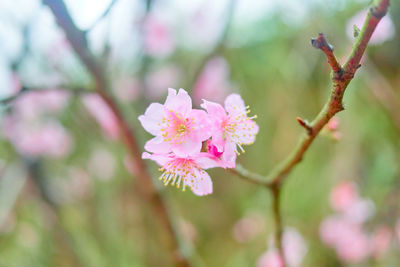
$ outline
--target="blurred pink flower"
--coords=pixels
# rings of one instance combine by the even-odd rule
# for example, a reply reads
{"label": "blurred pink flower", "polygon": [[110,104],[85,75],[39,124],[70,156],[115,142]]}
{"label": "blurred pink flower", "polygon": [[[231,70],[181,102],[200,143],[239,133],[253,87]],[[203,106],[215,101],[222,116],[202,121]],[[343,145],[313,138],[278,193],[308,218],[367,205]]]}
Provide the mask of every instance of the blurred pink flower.
{"label": "blurred pink flower", "polygon": [[119,127],[116,118],[110,109],[106,104],[101,98],[101,97],[96,94],[87,94],[82,99],[83,103],[87,109],[91,114],[97,121],[103,130],[106,135],[112,139],[117,139],[119,135]]}
{"label": "blurred pink flower", "polygon": [[232,87],[229,80],[229,66],[224,58],[219,57],[212,59],[206,64],[194,86],[193,93],[194,100],[197,104],[203,99],[208,99],[212,101],[218,102],[222,102],[225,97],[231,92]]}
{"label": "blurred pink flower", "polygon": [[294,228],[290,227],[286,227],[283,234],[282,244],[285,258],[288,266],[291,267],[295,267],[300,266],[308,250],[307,244],[304,239],[298,231]]}
{"label": "blurred pink flower", "polygon": [[179,228],[181,233],[184,238],[192,243],[196,242],[197,236],[198,234],[194,225],[191,223],[183,219],[182,218],[179,222]]}
{"label": "blurred pink flower", "polygon": [[359,198],[350,205],[343,213],[343,215],[347,217],[347,219],[353,222],[358,223],[363,223],[373,215],[375,211],[375,207],[373,202],[369,199],[365,199]]}
{"label": "blurred pink flower", "polygon": [[203,169],[218,167],[220,164],[217,158],[210,156],[210,154],[201,152],[191,156],[180,157],[172,153],[166,154],[151,154],[144,152],[142,157],[145,159],[150,159],[156,162],[161,166],[160,171],[163,172],[159,179],[163,181],[166,187],[170,182],[173,187],[175,184],[178,189],[182,186],[182,190],[185,191],[187,185],[195,195],[202,196],[212,193],[212,182],[210,176]]}
{"label": "blurred pink flower", "polygon": [[[380,44],[388,40],[392,39],[395,35],[395,27],[391,18],[388,14],[382,18],[380,22],[377,26],[370,40],[369,44],[376,45]],[[354,38],[353,33],[354,32],[353,25],[355,25],[361,29],[367,14],[368,10],[363,10],[355,15],[347,22],[346,27],[346,31],[349,38],[352,39]]]}
{"label": "blurred pink flower", "polygon": [[211,134],[206,112],[202,110],[192,109],[192,102],[190,97],[184,89],[179,89],[178,94],[175,89],[169,88],[168,95],[164,105],[157,103],[152,103],[146,110],[144,115],[139,116],[140,121],[145,130],[155,136],[145,144],[145,149],[150,152],[155,153],[165,153],[172,152],[181,157],[200,152],[203,141],[209,138]]}
{"label": "blurred pink flower", "polygon": [[72,150],[73,141],[67,131],[58,122],[50,120],[33,124],[27,123],[21,120],[17,120],[14,118],[9,117],[6,118],[5,135],[21,154],[29,156],[46,156],[61,157],[66,155]]}
{"label": "blurred pink flower", "polygon": [[284,267],[284,264],[281,257],[276,249],[271,249],[273,250],[269,250],[263,254],[261,256],[257,261],[257,267]]}
{"label": "blurred pink flower", "polygon": [[62,111],[67,105],[69,101],[70,96],[68,92],[60,90],[42,90],[38,91],[28,91],[15,100],[14,105],[15,111],[21,119],[35,119],[41,115],[47,113],[53,113]]}
{"label": "blurred pink flower", "polygon": [[182,71],[177,66],[169,64],[171,65],[166,65],[151,72],[147,75],[145,81],[147,90],[145,91],[146,97],[152,100],[157,100],[161,97],[167,92],[166,88],[178,86],[178,84],[181,79],[182,75]]}
{"label": "blurred pink flower", "polygon": [[392,237],[393,234],[391,229],[387,226],[383,225],[380,225],[375,231],[372,238],[372,252],[374,257],[378,259],[383,257],[385,253],[389,250]]}
{"label": "blurred pink flower", "polygon": [[400,246],[400,219],[398,219],[396,225],[395,224],[395,229],[396,235]]}
{"label": "blurred pink flower", "polygon": [[258,213],[252,212],[238,221],[237,221],[233,227],[233,235],[236,241],[242,243],[250,242],[253,239],[261,232],[264,226],[264,218]]}
{"label": "blurred pink flower", "polygon": [[145,52],[152,56],[157,57],[162,57],[167,56],[173,52],[175,48],[175,43],[170,29],[166,22],[161,21],[160,19],[154,16],[148,16],[144,22],[144,30],[143,35],[144,41],[144,46]]}
{"label": "blurred pink flower", "polygon": [[117,81],[114,87],[114,93],[117,99],[121,102],[128,103],[126,102],[131,102],[137,99],[140,93],[141,88],[140,87],[140,83],[135,79],[131,77],[127,77]]}
{"label": "blurred pink flower", "polygon": [[371,250],[370,242],[368,237],[361,228],[361,225],[355,223],[348,220],[344,217],[336,216],[331,216],[323,221],[320,227],[320,235],[323,242],[334,249],[341,260],[351,263],[358,263],[363,261],[369,257]]}
{"label": "blurred pink flower", "polygon": [[91,189],[91,181],[89,176],[87,172],[84,170],[80,168],[74,167],[70,167],[68,170],[68,181],[67,185],[72,199],[80,199],[85,197],[90,193]]}
{"label": "blurred pink flower", "polygon": [[105,180],[103,181],[109,180],[114,176],[116,167],[116,162],[114,156],[108,150],[102,149],[97,149],[92,152],[92,153],[89,159],[88,166],[88,172],[101,180]]}
{"label": "blurred pink flower", "polygon": [[[307,244],[304,239],[298,231],[294,228],[290,227],[285,227],[282,238],[282,246],[286,264],[289,267],[296,267],[300,266],[308,250]],[[257,263],[258,267],[275,267],[283,266],[282,258],[280,256],[277,249],[275,247],[273,238],[271,244],[269,250],[260,257]]]}
{"label": "blurred pink flower", "polygon": [[332,208],[333,208],[337,211],[343,211],[350,207],[357,199],[358,197],[358,192],[356,184],[352,182],[346,181],[342,182],[341,182],[337,185],[335,187],[332,191],[330,197],[330,201]]}
{"label": "blurred pink flower", "polygon": [[339,119],[338,117],[334,117],[330,119],[327,125],[328,130],[333,131],[334,131],[338,130],[339,124]]}

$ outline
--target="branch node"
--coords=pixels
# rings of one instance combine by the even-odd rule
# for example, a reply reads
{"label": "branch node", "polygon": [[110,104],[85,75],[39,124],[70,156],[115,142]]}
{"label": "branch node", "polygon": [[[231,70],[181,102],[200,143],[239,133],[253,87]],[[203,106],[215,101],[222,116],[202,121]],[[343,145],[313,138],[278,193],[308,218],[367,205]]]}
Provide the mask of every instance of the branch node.
{"label": "branch node", "polygon": [[326,56],[329,64],[334,72],[337,73],[341,73],[342,69],[335,56],[334,55],[333,50],[333,46],[328,43],[323,33],[319,33],[318,37],[317,38],[313,38],[311,39],[311,43],[314,48],[322,50]]}
{"label": "branch node", "polygon": [[307,120],[303,120],[302,118],[298,117],[296,118],[298,122],[302,127],[306,129],[306,130],[309,135],[312,135],[313,129],[312,127]]}

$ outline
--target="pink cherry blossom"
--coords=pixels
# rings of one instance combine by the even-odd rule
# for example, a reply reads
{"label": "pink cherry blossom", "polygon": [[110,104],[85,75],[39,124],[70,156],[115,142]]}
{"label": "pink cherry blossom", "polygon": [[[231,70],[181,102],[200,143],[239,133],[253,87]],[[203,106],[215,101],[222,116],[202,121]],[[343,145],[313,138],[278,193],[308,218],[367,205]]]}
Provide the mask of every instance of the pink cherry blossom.
{"label": "pink cherry blossom", "polygon": [[273,249],[271,250],[270,250],[261,255],[257,262],[257,267],[283,267],[284,265],[284,263],[277,249]]}
{"label": "pink cherry blossom", "polygon": [[140,121],[145,130],[155,136],[145,144],[145,149],[150,152],[157,153],[167,153],[171,151],[177,155],[182,157],[200,152],[202,146],[202,142],[210,137],[209,120],[207,114],[202,110],[192,109],[192,102],[190,97],[185,90],[181,89],[177,93],[175,89],[168,89],[168,96],[164,105],[157,103],[152,103],[146,110],[144,115],[139,116]]}
{"label": "pink cherry blossom", "polygon": [[192,190],[194,194],[201,196],[213,193],[212,192],[212,182],[210,177],[203,169],[218,167],[219,165],[218,159],[207,153],[201,152],[192,156],[180,157],[174,153],[162,154],[151,154],[144,152],[142,157],[145,159],[150,159],[155,161],[161,166],[160,170],[162,173],[159,179],[163,180],[165,187],[169,184],[178,188],[182,187],[183,192],[188,186]]}
{"label": "pink cherry blossom", "polygon": [[68,92],[60,90],[42,90],[38,91],[28,91],[15,100],[14,105],[15,111],[21,119],[29,119],[27,120],[36,119],[43,114],[48,113],[53,113],[62,111],[67,105],[69,101],[69,96]]}
{"label": "pink cherry blossom", "polygon": [[400,219],[398,219],[395,226],[395,230],[399,245],[400,245]]}
{"label": "pink cherry blossom", "polygon": [[[377,45],[391,39],[395,36],[395,27],[393,22],[389,14],[388,14],[382,18],[380,22],[377,26],[369,42],[369,44],[373,45]],[[346,31],[349,38],[353,40],[353,31],[354,33],[353,25],[356,25],[360,30],[362,26],[368,11],[369,10],[363,10],[354,16],[347,22],[346,27]]]}
{"label": "pink cherry blossom", "polygon": [[245,107],[243,100],[238,94],[230,94],[225,101],[225,109],[219,104],[205,100],[201,106],[206,109],[208,114],[212,119],[212,144],[217,148],[218,152],[224,152],[222,156],[223,160],[227,162],[231,162],[233,168],[236,157],[235,153],[239,155],[238,147],[243,153],[244,151],[242,145],[251,145],[254,141],[259,129],[257,124],[252,119],[256,118],[256,116],[251,117],[247,117],[247,113],[249,113],[248,107]]}
{"label": "pink cherry blossom", "polygon": [[357,189],[356,184],[352,182],[345,181],[340,183],[332,190],[330,197],[330,202],[332,207],[337,211],[343,211],[349,207],[356,201],[358,197],[358,193]]}
{"label": "pink cherry blossom", "polygon": [[110,109],[102,99],[101,97],[96,94],[89,94],[84,96],[82,100],[84,105],[90,113],[97,121],[101,127],[108,137],[112,139],[117,139],[119,135],[119,127],[116,118]]}
{"label": "pink cherry blossom", "polygon": [[147,98],[156,100],[163,96],[167,92],[166,88],[171,87],[177,86],[182,77],[182,70],[177,66],[172,64],[168,64],[153,70],[147,75],[145,79],[146,89],[145,93]]}
{"label": "pink cherry blossom", "polygon": [[154,16],[149,16],[145,19],[144,26],[144,47],[146,52],[150,55],[157,57],[163,57],[168,55],[174,51],[175,47],[175,43],[171,32],[168,25],[164,22]]}
{"label": "pink cherry blossom", "polygon": [[112,153],[111,154],[108,150],[102,149],[97,149],[92,152],[92,153],[89,159],[88,166],[88,171],[97,178],[104,181],[110,180],[114,175],[116,170],[116,161]]}
{"label": "pink cherry blossom", "polygon": [[372,252],[374,257],[378,259],[383,257],[385,253],[389,250],[392,237],[393,234],[391,229],[387,226],[383,225],[380,225],[375,231],[373,235],[372,244]]}
{"label": "pink cherry blossom", "polygon": [[31,124],[25,121],[16,119],[8,116],[5,120],[6,125],[4,125],[5,131],[5,135],[21,154],[28,156],[43,156],[62,157],[68,154],[72,150],[73,142],[72,138],[62,125],[55,121],[49,120],[42,122],[38,122],[34,124]]}
{"label": "pink cherry blossom", "polygon": [[358,263],[364,261],[370,255],[371,249],[370,242],[368,237],[361,227],[361,225],[348,220],[347,218],[339,216],[331,216],[324,220],[320,227],[320,233],[322,241],[331,247],[334,248],[339,258],[345,262],[354,263]]}
{"label": "pink cherry blossom", "polygon": [[292,267],[296,267],[300,266],[308,250],[306,242],[300,233],[294,228],[290,227],[286,227],[283,234],[282,244],[285,258],[288,266]]}
{"label": "pink cherry blossom", "polygon": [[222,58],[213,58],[206,64],[201,74],[196,82],[194,86],[193,93],[195,102],[198,103],[202,99],[207,99],[218,102],[223,100],[228,94],[231,90],[231,85],[229,81],[229,67],[227,62]]}
{"label": "pink cherry blossom", "polygon": [[255,238],[256,236],[260,234],[264,227],[264,218],[261,214],[254,212],[252,212],[239,220],[235,224],[233,228],[233,235],[236,241],[243,243],[249,242]]}
{"label": "pink cherry blossom", "polygon": [[133,78],[129,77],[125,77],[117,81],[115,86],[114,93],[116,97],[119,101],[124,103],[128,103],[137,99],[139,95],[141,90],[139,81]]}

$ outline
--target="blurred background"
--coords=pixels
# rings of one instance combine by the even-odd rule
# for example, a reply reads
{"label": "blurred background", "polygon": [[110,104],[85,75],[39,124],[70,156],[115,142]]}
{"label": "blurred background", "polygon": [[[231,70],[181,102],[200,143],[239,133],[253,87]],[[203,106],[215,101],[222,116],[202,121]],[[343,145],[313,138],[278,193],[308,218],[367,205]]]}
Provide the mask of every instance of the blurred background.
{"label": "blurred background", "polygon": [[[119,131],[112,113],[94,92],[91,77],[71,47],[49,8],[37,0],[0,1],[0,266],[171,266],[160,240],[163,234],[153,214],[144,206],[135,192],[135,168],[128,163],[126,150],[119,140]],[[239,159],[240,165],[264,175],[291,151],[303,130],[296,121],[297,115],[311,121],[323,106],[330,92],[330,69],[322,52],[311,47],[309,39],[324,31],[341,63],[345,62],[354,41],[353,24],[361,27],[369,1],[365,0],[344,1],[300,0],[269,1],[247,0],[64,0],[77,27],[86,33],[90,49],[105,67],[112,91],[141,144],[151,137],[141,127],[137,118],[151,102],[164,102],[168,87],[188,89],[197,108],[202,98],[219,102],[232,92],[240,93],[258,119],[260,131],[256,141]],[[389,13],[381,22],[373,36],[360,68],[345,94],[345,111],[340,113],[319,136],[300,165],[289,176],[282,193],[282,211],[285,228],[283,243],[288,266],[400,266],[400,260],[400,95],[400,3],[392,0]],[[194,266],[275,266],[272,239],[274,225],[271,210],[271,197],[268,191],[239,179],[223,169],[208,170],[214,185],[213,195],[202,197],[159,184],[156,163],[147,162],[155,181],[167,203],[184,251]]]}

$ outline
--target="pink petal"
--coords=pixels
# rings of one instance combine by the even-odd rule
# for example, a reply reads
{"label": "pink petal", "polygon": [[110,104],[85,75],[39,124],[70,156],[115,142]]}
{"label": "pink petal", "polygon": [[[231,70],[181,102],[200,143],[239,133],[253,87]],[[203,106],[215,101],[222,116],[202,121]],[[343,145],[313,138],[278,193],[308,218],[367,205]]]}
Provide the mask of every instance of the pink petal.
{"label": "pink petal", "polygon": [[145,147],[144,145],[145,150],[146,150],[153,153],[158,153],[162,154],[167,153],[171,151],[171,146],[169,142],[164,142],[163,137],[161,136],[157,136],[146,142]]}
{"label": "pink petal", "polygon": [[160,125],[165,115],[164,109],[163,105],[162,105],[158,103],[152,103],[146,110],[144,115],[139,116],[138,118],[142,125],[144,129],[153,135],[160,135],[161,133],[161,127]]}
{"label": "pink petal", "polygon": [[185,157],[189,155],[192,155],[196,153],[200,152],[202,146],[202,142],[201,141],[197,141],[190,138],[187,138],[184,142],[178,145],[176,145],[172,147],[172,151],[179,157]]}
{"label": "pink petal", "polygon": [[201,107],[205,109],[209,115],[213,117],[213,119],[220,119],[221,121],[225,119],[227,117],[226,113],[224,109],[220,104],[208,101],[203,99],[203,104],[202,102]]}
{"label": "pink petal", "polygon": [[217,157],[212,156],[208,153],[200,152],[202,153],[198,153],[196,156],[192,157],[194,158],[196,162],[201,168],[206,169],[217,167],[220,167],[221,164]]}
{"label": "pink petal", "polygon": [[169,110],[172,110],[179,113],[184,116],[190,112],[192,108],[192,102],[190,97],[187,92],[183,89],[179,89],[178,95],[177,93],[176,95],[176,90],[169,87],[168,91],[168,95],[164,106]]}
{"label": "pink petal", "polygon": [[226,110],[230,115],[238,113],[242,113],[246,114],[246,108],[243,100],[240,95],[236,94],[232,94],[228,96],[225,101],[225,108]]}
{"label": "pink petal", "polygon": [[142,157],[142,159],[150,159],[156,162],[158,165],[163,166],[173,158],[171,155],[172,154],[151,154],[147,152],[143,152]]}
{"label": "pink petal", "polygon": [[202,110],[193,109],[190,113],[190,117],[194,119],[194,129],[191,133],[190,136],[191,138],[201,142],[207,139],[211,136],[211,123],[209,117],[208,117],[206,112]]}
{"label": "pink petal", "polygon": [[194,172],[195,178],[191,179],[188,180],[188,184],[191,188],[194,194],[201,196],[207,195],[212,193],[212,181],[209,175],[203,170],[199,170],[195,169]]}
{"label": "pink petal", "polygon": [[225,146],[224,147],[224,152],[222,155],[221,160],[222,160],[225,167],[228,168],[234,168],[235,166],[236,159],[237,155],[235,151],[235,146],[237,146],[233,143],[226,142]]}

